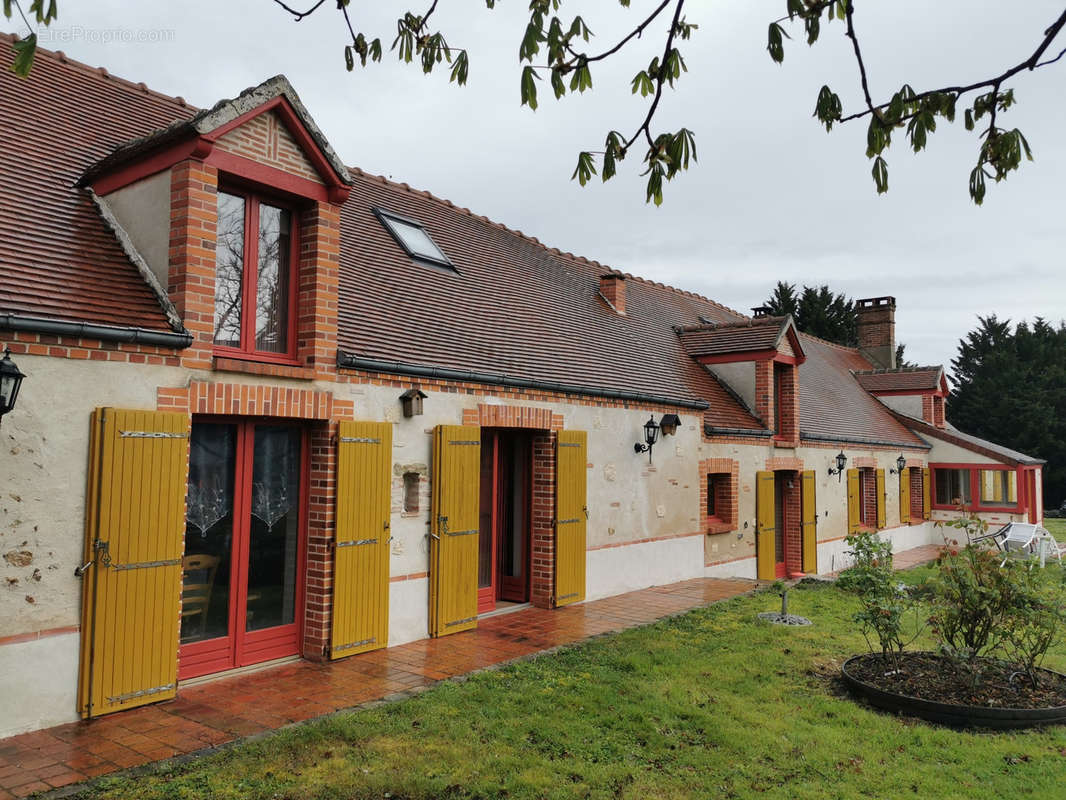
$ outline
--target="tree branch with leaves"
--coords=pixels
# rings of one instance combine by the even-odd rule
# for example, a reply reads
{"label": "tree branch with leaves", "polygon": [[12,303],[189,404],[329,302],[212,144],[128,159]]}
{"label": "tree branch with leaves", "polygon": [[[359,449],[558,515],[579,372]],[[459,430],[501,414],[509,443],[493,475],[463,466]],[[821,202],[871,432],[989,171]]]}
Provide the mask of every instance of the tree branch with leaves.
{"label": "tree branch with leaves", "polygon": [[[785,0],[785,15],[769,23],[767,50],[777,64],[784,61],[787,26],[802,24],[807,44],[813,45],[822,38],[823,23],[840,22],[840,33],[850,41],[862,94],[862,108],[846,111],[838,94],[826,84],[818,92],[813,115],[830,131],[836,125],[868,118],[866,154],[873,161],[872,175],[878,194],[888,191],[888,165],[885,157],[895,131],[902,129],[914,153],[925,149],[940,120],[954,122],[958,102],[965,97],[964,123],[968,131],[979,130],[978,161],[969,176],[969,194],[979,206],[985,198],[988,179],[999,183],[1033,155],[1027,140],[1018,128],[999,127],[999,117],[1016,103],[1012,82],[1026,73],[1064,61],[1066,47],[1052,48],[1066,25],[1066,8],[1038,35],[1035,47],[1023,60],[979,81],[918,90],[905,83],[886,100],[875,100],[855,18],[858,0]],[[529,0],[529,17],[519,44],[519,88],[521,104],[535,111],[538,106],[538,84],[546,78],[556,99],[593,89],[593,66],[630,52],[649,38],[654,56],[630,81],[631,91],[649,102],[645,114],[630,136],[611,129],[606,135],[602,150],[581,150],[572,177],[584,187],[595,175],[609,181],[635,145],[642,147],[647,202],[662,204],[664,179],[670,181],[696,161],[695,133],[685,126],[674,132],[656,130],[655,121],[667,88],[674,89],[687,67],[677,44],[689,41],[699,26],[684,17],[686,0],[649,0],[649,10],[618,41],[600,52],[588,50],[593,33],[582,16],[561,17],[562,0]],[[390,50],[405,64],[417,62],[425,74],[446,66],[450,81],[465,86],[469,77],[470,51],[450,45],[441,31],[429,26],[441,0],[429,0],[425,11],[408,10],[398,17]],[[354,18],[350,0],[306,0],[307,5],[294,6],[291,0],[273,0],[296,23],[333,6],[340,15],[346,32],[343,56],[347,70],[383,60],[383,39],[362,30]],[[30,33],[16,42],[15,72],[29,74],[36,46],[35,25],[47,25],[56,19],[56,0],[31,0],[25,15],[19,0],[2,0],[6,18],[18,13]],[[630,9],[631,0],[617,0],[622,9]],[[494,10],[497,0],[485,0],[486,9]]]}

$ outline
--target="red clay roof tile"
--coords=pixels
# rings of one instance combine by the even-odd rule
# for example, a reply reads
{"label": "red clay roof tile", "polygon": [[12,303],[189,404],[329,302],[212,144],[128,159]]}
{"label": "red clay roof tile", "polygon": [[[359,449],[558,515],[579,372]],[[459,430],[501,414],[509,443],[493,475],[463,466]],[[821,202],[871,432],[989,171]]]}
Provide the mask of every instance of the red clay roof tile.
{"label": "red clay roof tile", "polygon": [[871,392],[883,391],[932,390],[938,389],[943,375],[943,368],[939,366],[927,366],[923,367],[903,368],[892,370],[863,370],[855,373],[856,379],[863,388]]}
{"label": "red clay roof tile", "polygon": [[121,142],[194,113],[179,101],[66,59],[62,54],[39,50],[30,78],[20,79],[10,69],[12,52],[6,36],[0,38],[0,101],[4,108],[4,133],[0,142],[0,312],[51,319],[170,331],[160,303],[120,247],[86,191],[72,188],[85,168]]}

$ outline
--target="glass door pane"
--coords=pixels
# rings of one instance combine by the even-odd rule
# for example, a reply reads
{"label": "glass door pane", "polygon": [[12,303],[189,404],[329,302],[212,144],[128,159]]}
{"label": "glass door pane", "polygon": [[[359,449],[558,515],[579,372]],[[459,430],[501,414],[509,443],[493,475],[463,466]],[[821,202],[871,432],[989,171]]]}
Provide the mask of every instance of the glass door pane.
{"label": "glass door pane", "polygon": [[181,642],[188,643],[228,636],[229,628],[231,587],[230,583],[234,530],[234,479],[236,463],[237,433],[235,424],[200,424],[192,425],[181,610]]}
{"label": "glass door pane", "polygon": [[250,501],[250,523],[246,617],[246,631],[252,631],[294,623],[296,614],[302,436],[298,428],[257,426],[255,430]]}

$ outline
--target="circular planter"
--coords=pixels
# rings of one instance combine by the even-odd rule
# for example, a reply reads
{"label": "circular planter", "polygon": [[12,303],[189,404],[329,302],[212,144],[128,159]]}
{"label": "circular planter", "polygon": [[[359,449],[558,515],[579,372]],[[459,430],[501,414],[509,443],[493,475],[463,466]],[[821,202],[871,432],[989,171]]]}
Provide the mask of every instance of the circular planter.
{"label": "circular planter", "polygon": [[[972,727],[998,729],[1014,729],[1066,723],[1066,706],[1030,709],[974,706],[940,702],[922,699],[886,690],[861,680],[849,673],[849,666],[869,655],[861,654],[849,658],[842,667],[843,680],[854,694],[864,698],[873,706],[888,711],[954,727]],[[1041,669],[1050,674],[1060,674],[1046,669]]]}

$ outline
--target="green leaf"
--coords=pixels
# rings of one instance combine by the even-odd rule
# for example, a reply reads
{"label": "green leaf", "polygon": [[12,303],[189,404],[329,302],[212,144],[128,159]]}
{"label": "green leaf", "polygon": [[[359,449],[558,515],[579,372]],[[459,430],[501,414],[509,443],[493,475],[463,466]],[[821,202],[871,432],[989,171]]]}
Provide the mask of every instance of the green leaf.
{"label": "green leaf", "polygon": [[450,82],[456,82],[461,86],[466,84],[468,75],[468,58],[466,50],[463,50],[459,52],[454,61],[451,68]]}
{"label": "green leaf", "polygon": [[578,91],[583,93],[587,89],[592,89],[592,82],[591,73],[586,63],[583,60],[575,69],[571,78],[570,87],[570,91]]}
{"label": "green leaf", "polygon": [[14,42],[12,46],[15,52],[15,57],[11,68],[13,72],[22,77],[28,76],[33,64],[36,51],[37,39],[36,33],[31,33],[30,35],[18,41]]}
{"label": "green leaf", "polygon": [[783,42],[783,38],[790,38],[779,23],[773,22],[769,24],[768,35],[768,42],[767,49],[772,59],[777,63],[782,63],[784,58]]}
{"label": "green leaf", "polygon": [[566,86],[561,74],[558,69],[553,68],[551,71],[550,80],[555,97],[557,99],[561,98],[566,92]]}
{"label": "green leaf", "polygon": [[969,194],[976,205],[981,206],[986,193],[985,176],[982,165],[978,164],[971,172],[969,182]]}
{"label": "green leaf", "polygon": [[646,97],[654,93],[655,87],[650,75],[645,71],[640,71],[634,77],[632,83],[632,93],[635,94],[639,91],[642,97]]}
{"label": "green leaf", "polygon": [[878,195],[888,192],[888,187],[887,164],[881,156],[877,156],[873,164],[872,174],[877,190]]}
{"label": "green leaf", "polygon": [[538,105],[537,100],[536,80],[541,79],[533,66],[524,66],[521,78],[521,105],[528,105],[531,109],[535,111]]}
{"label": "green leaf", "polygon": [[839,121],[842,115],[842,105],[840,99],[827,85],[823,85],[819,93],[814,114],[825,126],[827,131],[831,131],[833,123]]}
{"label": "green leaf", "polygon": [[975,125],[973,110],[967,107],[964,114],[964,124],[967,131],[971,131],[974,129]]}
{"label": "green leaf", "polygon": [[347,45],[344,49],[345,62],[347,71],[351,72],[354,68],[354,61],[353,48]]}
{"label": "green leaf", "polygon": [[585,186],[586,184],[597,172],[592,154],[586,150],[579,153],[577,165],[571,179],[577,178],[581,186]]}
{"label": "green leaf", "polygon": [[646,194],[646,202],[653,202],[657,206],[661,206],[663,198],[662,193],[663,166],[660,162],[655,162],[650,166]]}

